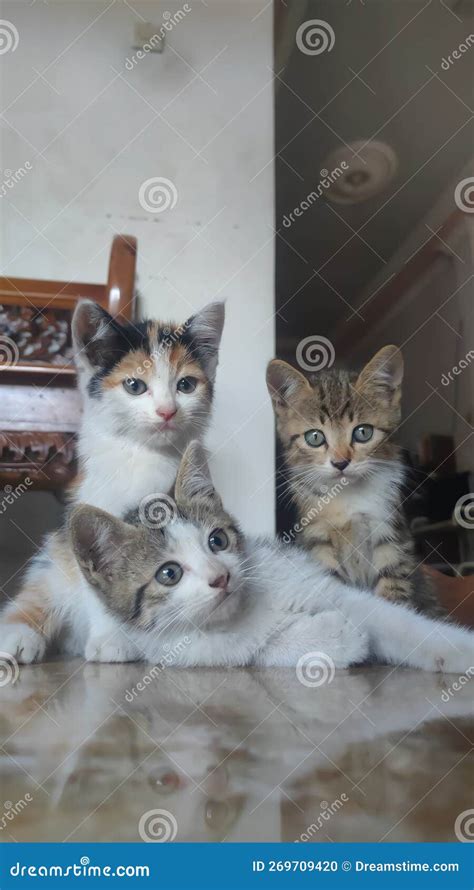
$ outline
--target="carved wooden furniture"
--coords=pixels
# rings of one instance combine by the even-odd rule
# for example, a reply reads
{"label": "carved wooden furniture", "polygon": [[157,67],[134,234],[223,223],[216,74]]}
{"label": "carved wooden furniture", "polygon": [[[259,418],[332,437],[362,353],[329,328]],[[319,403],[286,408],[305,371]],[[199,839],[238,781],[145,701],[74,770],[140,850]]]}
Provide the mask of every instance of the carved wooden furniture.
{"label": "carved wooden furniture", "polygon": [[136,238],[119,234],[112,241],[107,284],[89,284],[0,277],[0,485],[13,487],[27,480],[28,487],[40,489],[54,489],[64,486],[76,474],[75,439],[80,417],[80,405],[75,383],[76,374],[72,363],[71,318],[76,302],[82,298],[93,299],[114,316],[130,320],[134,314],[136,251]]}

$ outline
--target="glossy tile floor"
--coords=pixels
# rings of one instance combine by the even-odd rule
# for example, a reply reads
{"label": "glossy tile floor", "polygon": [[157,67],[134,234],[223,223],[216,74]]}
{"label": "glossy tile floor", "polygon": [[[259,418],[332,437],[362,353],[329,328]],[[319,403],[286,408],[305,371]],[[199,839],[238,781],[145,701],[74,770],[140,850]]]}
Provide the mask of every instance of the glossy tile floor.
{"label": "glossy tile floor", "polygon": [[144,833],[156,839],[175,835],[175,841],[453,841],[456,816],[472,806],[472,744],[474,733],[473,681],[455,693],[450,687],[458,678],[385,668],[367,668],[337,673],[331,683],[312,689],[301,684],[293,671],[162,670],[148,676],[142,693],[135,689],[150,667],[138,664],[96,665],[61,661],[22,668],[17,681],[0,688],[1,768],[0,841],[140,841]]}

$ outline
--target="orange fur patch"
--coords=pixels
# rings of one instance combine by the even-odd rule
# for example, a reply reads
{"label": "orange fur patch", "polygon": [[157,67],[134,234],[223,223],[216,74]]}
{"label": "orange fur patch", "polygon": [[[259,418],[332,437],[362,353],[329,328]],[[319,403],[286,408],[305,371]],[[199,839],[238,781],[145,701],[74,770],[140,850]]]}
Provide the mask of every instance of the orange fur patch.
{"label": "orange fur patch", "polygon": [[23,623],[40,633],[44,634],[49,618],[49,613],[48,609],[40,604],[37,599],[44,598],[46,591],[35,585],[17,599],[15,612],[7,612],[4,619],[6,623]]}
{"label": "orange fur patch", "polygon": [[[128,353],[103,380],[103,389],[111,389],[121,384],[126,378],[139,378],[149,383],[156,368],[154,356],[140,350]],[[171,345],[163,354],[173,367],[177,375],[196,377],[199,381],[204,383],[206,379],[199,364],[192,358],[184,345],[178,342]]]}
{"label": "orange fur patch", "polygon": [[104,379],[102,384],[104,389],[109,389],[122,384],[123,380],[129,378],[138,378],[148,382],[151,378],[153,372],[154,364],[153,358],[149,354],[142,350],[129,352]]}

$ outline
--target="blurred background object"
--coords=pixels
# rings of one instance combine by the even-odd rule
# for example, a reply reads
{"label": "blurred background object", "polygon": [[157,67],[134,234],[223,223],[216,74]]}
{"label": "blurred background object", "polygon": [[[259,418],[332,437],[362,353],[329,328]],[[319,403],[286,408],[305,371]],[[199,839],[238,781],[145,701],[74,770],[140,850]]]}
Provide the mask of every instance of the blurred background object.
{"label": "blurred background object", "polygon": [[[404,353],[403,418],[397,435],[405,453],[407,469],[406,509],[422,561],[453,575],[474,573],[474,166],[473,162],[474,76],[474,5],[470,2],[328,2],[316,0],[290,6],[277,1],[275,5],[276,63],[276,332],[278,356],[294,364],[297,345],[304,337],[321,335],[331,340],[337,363],[359,367],[384,344],[397,343]],[[282,531],[292,526],[294,517],[283,497],[278,504],[278,527]]]}

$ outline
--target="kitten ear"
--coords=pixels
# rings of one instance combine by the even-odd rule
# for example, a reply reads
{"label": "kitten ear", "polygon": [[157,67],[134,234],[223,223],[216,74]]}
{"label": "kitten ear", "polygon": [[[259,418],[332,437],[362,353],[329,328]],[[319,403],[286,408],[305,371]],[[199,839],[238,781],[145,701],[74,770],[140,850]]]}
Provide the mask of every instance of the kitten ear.
{"label": "kitten ear", "polygon": [[209,304],[189,318],[185,326],[191,337],[193,347],[196,351],[210,379],[214,379],[218,361],[218,354],[225,318],[225,304],[221,302],[214,302]]}
{"label": "kitten ear", "polygon": [[122,326],[104,309],[98,304],[90,300],[82,300],[77,305],[72,318],[72,335],[76,362],[96,368],[104,367],[118,359],[123,352]]}
{"label": "kitten ear", "polygon": [[101,587],[110,583],[120,574],[127,559],[127,555],[131,547],[135,548],[139,532],[136,528],[114,517],[105,511],[86,505],[79,505],[73,512],[69,521],[69,527],[73,551],[80,567],[87,580],[94,586]]}
{"label": "kitten ear", "polygon": [[377,389],[381,388],[393,391],[397,390],[401,385],[403,378],[404,366],[402,353],[399,348],[393,345],[389,345],[379,350],[363,369],[359,375],[357,382],[357,388],[370,388]]}
{"label": "kitten ear", "polygon": [[275,411],[283,410],[289,406],[294,395],[299,391],[311,389],[309,382],[303,374],[284,361],[278,360],[271,360],[267,367],[266,377],[267,387],[270,394]]}
{"label": "kitten ear", "polygon": [[186,502],[195,498],[213,501],[217,505],[221,505],[221,500],[214,487],[209,469],[205,450],[199,441],[194,440],[186,448],[180,464],[175,485],[175,497],[178,502]]}

